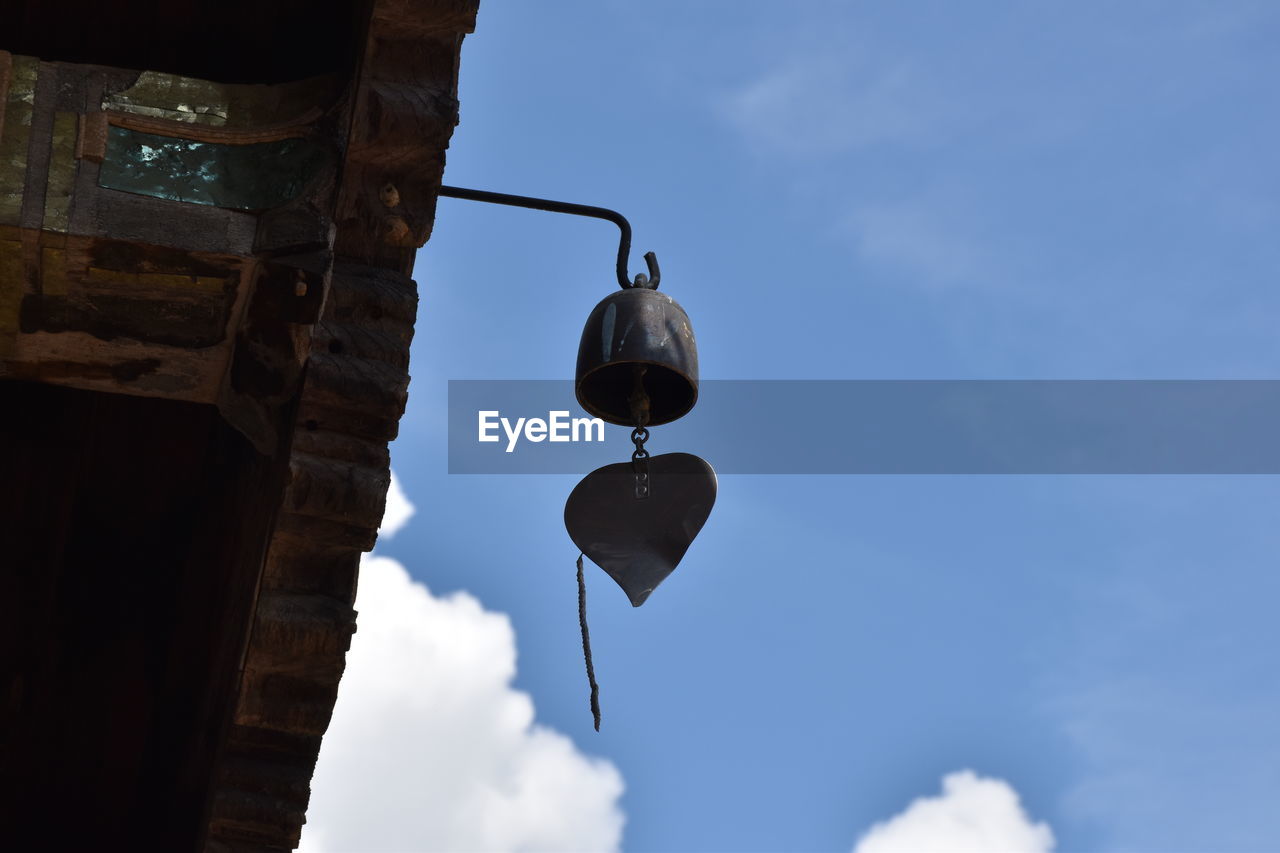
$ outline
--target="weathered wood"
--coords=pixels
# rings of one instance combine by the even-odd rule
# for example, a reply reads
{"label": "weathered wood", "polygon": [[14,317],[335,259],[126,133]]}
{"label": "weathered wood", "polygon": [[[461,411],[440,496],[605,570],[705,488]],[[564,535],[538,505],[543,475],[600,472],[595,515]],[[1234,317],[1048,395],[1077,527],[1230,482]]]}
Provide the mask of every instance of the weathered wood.
{"label": "weathered wood", "polygon": [[232,354],[230,335],[249,285],[245,260],[231,256],[152,247],[148,250],[126,242],[55,234],[0,226],[0,316],[0,376],[100,391],[201,402],[215,402]]}
{"label": "weathered wood", "polygon": [[347,264],[335,268],[309,360],[296,416],[288,485],[265,565],[254,629],[245,657],[233,739],[228,745],[217,796],[211,806],[207,851],[219,849],[216,844],[252,844],[261,849],[286,849],[297,841],[302,821],[295,788],[280,789],[277,772],[236,758],[238,745],[251,735],[314,736],[317,740],[272,761],[313,763],[319,738],[328,727],[355,622],[354,599],[360,553],[373,547],[390,480],[386,447],[404,407],[415,286],[405,275]]}
{"label": "weathered wood", "polygon": [[283,760],[274,756],[268,757],[235,754],[228,757],[222,768],[222,775],[231,785],[252,790],[278,800],[296,804],[300,811],[305,808],[309,795],[309,785],[315,761],[295,760],[292,755],[285,756]]}
{"label": "weathered wood", "polygon": [[309,362],[308,389],[309,402],[331,406],[358,407],[390,415],[397,420],[402,413],[407,400],[408,376],[404,369],[382,360],[361,358],[322,350],[312,352]]}
{"label": "weathered wood", "polygon": [[[257,214],[140,195],[98,186],[112,128],[123,128],[148,134],[237,145],[306,137],[323,160],[296,200],[295,212],[308,211],[313,222],[306,244],[318,237],[329,243],[343,128],[340,79],[330,74],[284,86],[231,86],[199,80],[50,61],[4,53],[5,78],[16,80],[8,97],[0,96],[0,113],[14,112],[7,131],[0,129],[0,223],[32,229],[114,238],[163,246],[230,253],[246,257],[257,251],[280,251],[270,239],[255,241]],[[188,96],[220,99],[217,103],[165,110],[154,105],[157,99]],[[148,92],[127,98],[139,86]]]}
{"label": "weathered wood", "polygon": [[343,460],[334,460],[295,451],[290,461],[290,484],[286,497],[285,510],[293,514],[331,519],[348,524],[376,529],[380,522],[390,481],[389,468],[365,466]]}
{"label": "weathered wood", "polygon": [[[399,334],[387,334],[384,330],[346,325],[340,326],[326,323],[316,327],[312,340],[315,350],[336,355],[353,355],[362,360],[383,362],[395,368],[405,369],[408,363],[408,353],[403,344],[403,336]],[[392,324],[379,324],[386,328]]]}
{"label": "weathered wood", "polygon": [[247,667],[244,673],[235,720],[238,725],[317,735],[322,735],[328,728],[337,694],[340,671],[335,673],[321,672],[305,676]]}
{"label": "weathered wood", "polygon": [[341,432],[313,431],[304,429],[294,433],[293,444],[295,452],[336,460],[347,461],[377,469],[386,469],[389,465],[389,453],[385,442],[366,439]]}
{"label": "weathered wood", "polygon": [[217,845],[229,843],[234,845],[231,849],[247,851],[290,850],[296,847],[305,817],[305,801],[300,805],[290,804],[288,800],[272,793],[251,793],[229,784],[216,793],[213,805],[214,816],[210,822],[211,834],[220,840],[208,844],[207,850],[227,849]]}
{"label": "weathered wood", "polygon": [[404,273],[383,270],[337,261],[332,274],[343,285],[331,295],[330,319],[336,322],[356,324],[362,327],[379,328],[384,321],[397,323],[394,328],[402,335],[407,328],[410,334],[416,318],[418,301],[416,288]]}
{"label": "weathered wood", "polygon": [[308,430],[332,430],[367,439],[389,442],[397,437],[399,426],[399,416],[362,411],[338,406],[324,406],[305,400],[300,401],[298,412],[301,427]]}
{"label": "weathered wood", "polygon": [[248,288],[243,310],[237,321],[230,362],[215,400],[224,417],[244,433],[264,454],[275,454],[282,441],[278,426],[283,415],[293,410],[309,345],[309,334],[304,325],[322,302],[325,287],[323,274],[265,262],[255,266],[252,287]]}
{"label": "weathered wood", "polygon": [[[212,20],[184,0],[155,5],[101,0],[66,13],[65,5],[29,3],[7,18],[0,46],[37,59],[0,58],[0,177],[18,175],[0,193],[0,260],[0,374],[114,392],[104,433],[78,433],[102,424],[100,411],[76,420],[71,408],[57,440],[71,441],[73,452],[43,455],[45,470],[9,455],[23,484],[41,473],[52,476],[32,508],[17,504],[15,519],[39,512],[61,524],[81,499],[66,490],[92,473],[92,525],[54,530],[15,553],[33,566],[11,597],[13,575],[0,576],[0,608],[9,607],[11,649],[32,649],[69,607],[84,621],[68,635],[86,643],[107,637],[80,685],[63,694],[51,687],[56,661],[33,652],[23,689],[2,694],[0,724],[20,718],[39,736],[0,748],[0,770],[30,787],[0,796],[4,816],[30,809],[32,832],[55,823],[54,808],[74,808],[84,827],[66,834],[72,846],[190,850],[193,842],[218,853],[292,849],[298,841],[321,737],[329,723],[356,616],[352,608],[360,555],[373,547],[389,481],[388,448],[407,400],[409,348],[418,301],[410,273],[415,251],[430,235],[446,148],[457,119],[457,68],[461,36],[473,28],[476,0],[383,0],[314,4],[298,0],[227,0]],[[117,127],[225,144],[303,134],[327,147],[330,159],[297,199],[269,212],[246,212],[147,197],[99,186],[113,121]],[[155,93],[168,82],[130,67],[230,82],[274,83],[333,73],[343,93],[301,120],[297,109],[222,117],[191,99],[169,105]],[[160,544],[133,538],[146,579],[125,565],[104,577],[91,575],[89,556],[118,553],[108,523],[160,534]],[[73,566],[86,596],[63,601],[58,570]],[[84,774],[60,771],[96,749],[106,754]],[[106,395],[59,387],[42,393],[99,401]],[[120,435],[134,417],[151,417],[133,438]],[[67,708],[88,712],[75,730]],[[128,484],[121,493],[102,490],[112,480]],[[199,124],[190,134],[166,120]],[[36,756],[68,758],[39,765]]]}
{"label": "weathered wood", "polygon": [[327,595],[265,590],[258,601],[259,611],[255,624],[254,653],[247,666],[260,673],[285,674],[326,683],[341,673],[343,656],[348,649],[355,629],[356,612],[345,602]]}
{"label": "weathered wood", "polygon": [[108,130],[109,126],[106,113],[102,112],[90,112],[80,115],[79,135],[76,142],[75,157],[79,160],[84,160],[97,164],[101,164],[105,157]]}
{"label": "weathered wood", "polygon": [[77,198],[77,204],[83,202],[85,220],[94,223],[85,230],[100,234],[108,234],[117,239],[131,242],[184,249],[199,248],[207,251],[248,256],[252,254],[258,220],[253,215],[239,211],[141,196],[110,190],[101,190],[82,199]]}
{"label": "weathered wood", "polygon": [[286,512],[281,514],[273,541],[278,540],[282,547],[345,550],[356,553],[372,550],[376,540],[376,530],[363,525],[347,524],[333,520]]}
{"label": "weathered wood", "polygon": [[247,129],[215,127],[192,124],[176,128],[171,120],[157,119],[114,110],[103,111],[110,125],[151,134],[179,137],[214,143],[246,144],[304,138],[312,133],[312,125],[325,115],[317,106],[290,121]]}
{"label": "weathered wood", "polygon": [[412,250],[427,242],[435,213],[435,201],[444,165],[444,152],[457,120],[457,66],[462,35],[474,26],[474,4],[444,3],[440,18],[424,13],[425,0],[399,0],[375,3],[368,33],[336,217],[340,227],[335,247],[338,257],[407,272],[412,266]]}
{"label": "weathered wood", "polygon": [[357,549],[335,549],[323,552],[303,549],[281,538],[281,546],[274,551],[265,568],[260,587],[263,594],[279,591],[294,594],[315,594],[328,596],[341,601],[352,601],[355,594],[361,552]]}
{"label": "weathered wood", "polygon": [[18,224],[23,228],[37,230],[41,229],[44,216],[46,191],[51,152],[55,112],[53,98],[57,90],[57,66],[46,62],[40,62],[38,68],[28,141],[24,197]]}
{"label": "weathered wood", "polygon": [[420,0],[380,0],[374,7],[372,15],[379,31],[393,31],[405,39],[414,39],[444,34],[454,35],[474,32],[477,12],[477,0],[435,0],[431,15],[424,15]]}

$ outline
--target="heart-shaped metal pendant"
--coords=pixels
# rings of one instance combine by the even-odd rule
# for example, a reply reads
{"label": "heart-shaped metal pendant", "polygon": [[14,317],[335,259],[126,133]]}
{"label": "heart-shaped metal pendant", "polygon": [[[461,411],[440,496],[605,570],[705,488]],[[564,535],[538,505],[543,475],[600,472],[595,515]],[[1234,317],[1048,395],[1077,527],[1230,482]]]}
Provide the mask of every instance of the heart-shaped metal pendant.
{"label": "heart-shaped metal pendant", "polygon": [[677,566],[708,517],[718,492],[715,472],[705,460],[686,453],[671,453],[648,458],[639,463],[626,462],[609,465],[591,472],[574,488],[565,505],[565,521],[570,537],[581,551],[616,581],[637,608]]}

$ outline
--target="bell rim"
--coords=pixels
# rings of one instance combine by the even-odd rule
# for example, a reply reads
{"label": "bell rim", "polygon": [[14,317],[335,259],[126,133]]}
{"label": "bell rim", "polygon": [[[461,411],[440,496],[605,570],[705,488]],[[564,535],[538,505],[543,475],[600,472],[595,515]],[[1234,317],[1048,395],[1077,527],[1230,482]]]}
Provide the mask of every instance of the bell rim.
{"label": "bell rim", "polygon": [[[673,416],[649,421],[645,426],[661,426],[678,420],[692,411],[698,401],[700,392],[698,379],[673,368],[670,364],[651,360],[635,360],[628,363],[651,365],[663,368],[685,380],[692,392],[687,406]],[[600,411],[583,399],[581,389],[586,379],[610,365],[606,363],[595,366],[575,379],[575,396],[580,406],[589,414],[614,425],[635,427],[635,424],[623,420],[619,420]]]}

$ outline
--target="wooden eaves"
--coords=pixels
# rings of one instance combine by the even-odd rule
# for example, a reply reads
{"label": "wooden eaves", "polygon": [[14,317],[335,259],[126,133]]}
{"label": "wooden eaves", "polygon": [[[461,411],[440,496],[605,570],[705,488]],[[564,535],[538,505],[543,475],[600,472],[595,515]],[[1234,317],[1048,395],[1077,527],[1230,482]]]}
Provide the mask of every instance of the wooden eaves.
{"label": "wooden eaves", "polygon": [[[295,848],[306,813],[310,778],[331,715],[356,618],[353,606],[360,555],[373,547],[389,482],[388,451],[407,397],[409,348],[417,306],[412,260],[430,235],[447,146],[457,119],[457,79],[461,38],[475,27],[476,0],[369,0],[365,2],[52,0],[0,10],[0,616],[4,682],[0,684],[0,845],[8,849],[275,851]],[[309,152],[305,185],[295,196],[267,208],[224,207],[119,187],[121,139],[182,139],[195,148],[297,142]]]}

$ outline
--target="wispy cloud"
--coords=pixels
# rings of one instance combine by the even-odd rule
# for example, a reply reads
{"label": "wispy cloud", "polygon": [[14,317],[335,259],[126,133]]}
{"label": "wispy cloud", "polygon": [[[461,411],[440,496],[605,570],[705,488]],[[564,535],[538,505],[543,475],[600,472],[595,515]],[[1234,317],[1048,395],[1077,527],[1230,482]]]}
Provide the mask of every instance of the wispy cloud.
{"label": "wispy cloud", "polygon": [[956,115],[919,66],[905,60],[880,63],[855,48],[847,50],[827,47],[814,54],[796,55],[727,94],[720,105],[720,113],[752,142],[769,151],[795,155],[834,154],[882,143],[918,144],[936,137],[938,128]]}
{"label": "wispy cloud", "polygon": [[872,827],[856,844],[853,853],[1051,853],[1055,844],[1054,834],[1046,823],[1032,821],[1023,808],[1017,793],[1006,781],[978,776],[972,770],[962,770],[943,777],[941,796],[918,798],[899,814]]}

